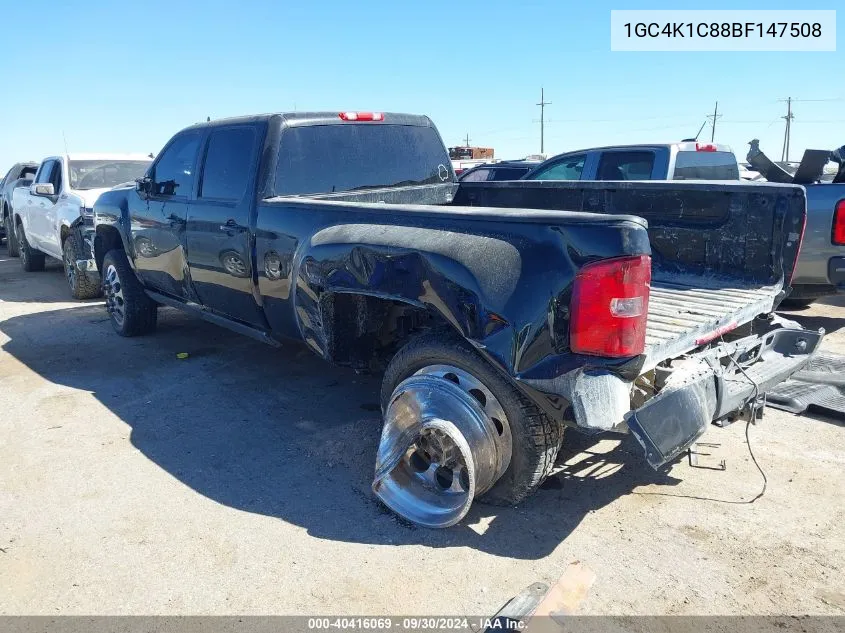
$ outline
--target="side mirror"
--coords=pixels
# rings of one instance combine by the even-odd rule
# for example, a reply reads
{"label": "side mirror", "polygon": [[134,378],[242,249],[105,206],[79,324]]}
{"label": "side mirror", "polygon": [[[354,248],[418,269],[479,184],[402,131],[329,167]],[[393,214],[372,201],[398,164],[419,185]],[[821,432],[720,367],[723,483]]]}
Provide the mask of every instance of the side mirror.
{"label": "side mirror", "polygon": [[55,196],[54,187],[52,183],[38,183],[30,186],[30,190],[33,195],[42,196]]}
{"label": "side mirror", "polygon": [[139,193],[144,194],[149,194],[152,188],[152,182],[151,177],[145,176],[135,180],[136,185],[136,189]]}

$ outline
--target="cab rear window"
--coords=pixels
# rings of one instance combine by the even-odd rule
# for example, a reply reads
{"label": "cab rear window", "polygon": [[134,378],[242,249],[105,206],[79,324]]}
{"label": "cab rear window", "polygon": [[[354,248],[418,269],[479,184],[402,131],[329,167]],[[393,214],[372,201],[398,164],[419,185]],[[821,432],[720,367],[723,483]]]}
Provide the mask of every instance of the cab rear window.
{"label": "cab rear window", "polygon": [[283,130],[274,187],[276,195],[296,195],[350,191],[377,188],[435,184],[454,181],[455,177],[448,154],[434,127],[384,124],[335,124],[293,127]]}
{"label": "cab rear window", "polygon": [[738,165],[734,154],[729,152],[715,152],[681,151],[677,153],[673,180],[739,180],[739,175]]}

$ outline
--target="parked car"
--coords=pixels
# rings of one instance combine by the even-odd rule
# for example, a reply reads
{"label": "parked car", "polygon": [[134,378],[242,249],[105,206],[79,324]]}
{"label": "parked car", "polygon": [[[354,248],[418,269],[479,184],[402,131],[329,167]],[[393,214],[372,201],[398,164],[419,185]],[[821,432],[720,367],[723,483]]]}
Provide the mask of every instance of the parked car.
{"label": "parked car", "polygon": [[[759,144],[756,139],[751,142],[747,160],[767,181],[800,184],[805,188],[807,197],[807,221],[801,250],[792,283],[793,290],[788,299],[788,304],[797,307],[808,305],[821,297],[845,291],[845,148],[832,152],[825,150],[807,150],[802,160],[794,170],[788,170],[770,160],[759,148]],[[838,165],[837,172],[831,176],[828,172],[831,162]]]}
{"label": "parked car", "polygon": [[7,251],[10,257],[16,257],[18,253],[17,242],[15,238],[14,226],[10,219],[14,217],[12,211],[12,192],[16,187],[25,185],[32,180],[39,164],[32,162],[23,162],[14,164],[5,175],[0,186],[0,237],[5,237],[7,242]]}
{"label": "parked car", "polygon": [[92,256],[93,218],[93,204],[102,193],[114,186],[143,176],[152,159],[146,156],[127,154],[71,154],[46,158],[40,165],[33,182],[28,188],[20,187],[13,190],[13,207],[22,268],[26,271],[44,270],[45,255],[63,260],[69,286],[74,297],[80,299],[97,297],[101,290],[100,278]]}
{"label": "parked car", "polygon": [[739,180],[739,169],[736,157],[728,145],[688,141],[679,143],[665,144],[614,146],[594,148],[569,152],[555,156],[542,163],[523,178],[527,180],[598,180],[603,181],[646,180]]}
{"label": "parked car", "polygon": [[140,182],[103,193],[94,205],[96,266],[103,272],[106,309],[115,332],[126,337],[154,331],[159,305],[171,306],[271,344],[297,339],[324,359],[361,370],[385,370],[381,395],[384,422],[372,490],[390,509],[423,526],[444,527],[460,521],[477,495],[495,503],[514,504],[536,489],[550,472],[567,426],[594,432],[633,432],[655,469],[678,457],[714,421],[751,420],[760,413],[764,392],[805,365],[823,336],[770,314],[787,291],[806,214],[804,190],[790,185],[643,182],[624,187],[603,182],[455,182],[446,148],[429,118],[414,115],[346,112],[276,114],[212,121],[187,128],[173,136]]}
{"label": "parked car", "polygon": [[458,180],[470,182],[496,181],[517,180],[521,178],[539,164],[539,162],[522,160],[524,161],[503,161],[496,163],[487,163],[467,170],[459,174]]}

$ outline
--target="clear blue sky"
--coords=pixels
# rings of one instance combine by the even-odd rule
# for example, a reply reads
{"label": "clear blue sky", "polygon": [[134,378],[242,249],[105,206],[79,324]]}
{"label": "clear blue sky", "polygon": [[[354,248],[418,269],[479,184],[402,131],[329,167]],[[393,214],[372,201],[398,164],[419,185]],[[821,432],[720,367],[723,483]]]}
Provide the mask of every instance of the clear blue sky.
{"label": "clear blue sky", "polygon": [[[402,111],[427,114],[436,122],[448,146],[458,144],[468,132],[473,144],[495,147],[497,158],[520,157],[539,150],[538,101],[542,84],[552,105],[547,108],[546,150],[551,153],[600,144],[677,140],[695,134],[718,98],[721,114],[715,138],[744,156],[747,140],[758,136],[764,149],[780,158],[785,105],[777,101],[788,96],[803,100],[796,103],[791,156],[797,159],[806,147],[834,148],[845,143],[845,9],[832,0],[804,3],[769,1],[764,8],[839,9],[837,53],[630,53],[609,51],[610,8],[638,8],[636,3],[550,1],[364,2],[163,1],[125,2],[87,0],[4,15],[0,52],[4,70],[0,94],[0,170],[19,160],[40,158],[64,150],[63,132],[71,151],[157,151],[175,131],[205,118],[294,109]],[[684,8],[753,9],[760,3],[707,1]],[[682,3],[653,1],[639,8],[682,8]]]}

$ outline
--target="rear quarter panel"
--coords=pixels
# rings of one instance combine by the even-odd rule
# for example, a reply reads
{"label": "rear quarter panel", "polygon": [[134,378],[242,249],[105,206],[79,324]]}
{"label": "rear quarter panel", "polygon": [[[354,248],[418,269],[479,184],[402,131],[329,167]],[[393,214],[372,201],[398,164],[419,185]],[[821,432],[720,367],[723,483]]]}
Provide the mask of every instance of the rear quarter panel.
{"label": "rear quarter panel", "polygon": [[[568,353],[568,307],[573,277],[586,262],[601,258],[650,253],[646,229],[640,221],[609,217],[582,222],[551,212],[545,221],[508,221],[500,210],[470,210],[462,217],[447,213],[402,210],[401,205],[331,204],[281,199],[259,205],[255,247],[259,290],[266,315],[274,333],[303,339],[319,355],[330,358],[329,340],[332,326],[323,307],[324,298],[339,293],[355,293],[419,307],[439,316],[508,374],[521,377],[560,373],[585,362]],[[356,314],[343,314],[344,319],[355,320]]]}

